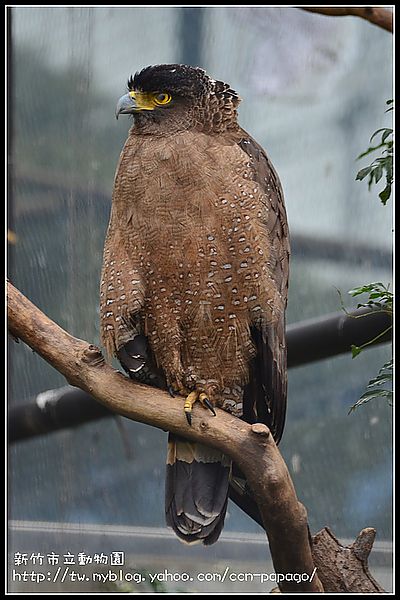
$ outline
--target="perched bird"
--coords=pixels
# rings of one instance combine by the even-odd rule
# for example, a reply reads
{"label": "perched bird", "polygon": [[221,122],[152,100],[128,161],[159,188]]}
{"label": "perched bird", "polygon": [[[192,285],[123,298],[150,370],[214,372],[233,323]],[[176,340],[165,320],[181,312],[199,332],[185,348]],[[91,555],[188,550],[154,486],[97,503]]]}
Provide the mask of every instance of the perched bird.
{"label": "perched bird", "polygon": [[[101,340],[109,354],[117,356],[123,367],[132,378],[154,384],[186,397],[183,406],[190,424],[192,406],[198,400],[208,411],[218,407],[251,423],[264,422],[270,429],[277,443],[281,437],[285,418],[287,385],[285,323],[288,283],[289,246],[287,222],[282,189],[277,175],[264,150],[237,122],[238,95],[228,84],[210,78],[203,69],[177,64],[149,66],[128,79],[128,91],[118,102],[116,114],[132,114],[134,119],[116,171],[111,214],[105,246],[101,284]],[[215,449],[170,435],[168,445],[165,506],[167,522],[184,541],[211,544],[217,540],[224,524],[230,479],[233,483],[231,459]]]}

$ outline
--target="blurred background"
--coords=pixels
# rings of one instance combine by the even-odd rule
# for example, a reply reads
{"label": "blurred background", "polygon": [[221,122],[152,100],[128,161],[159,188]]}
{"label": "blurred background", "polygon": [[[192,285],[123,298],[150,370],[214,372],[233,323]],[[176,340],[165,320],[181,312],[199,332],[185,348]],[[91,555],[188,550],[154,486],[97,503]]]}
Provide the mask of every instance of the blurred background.
{"label": "blurred background", "polygon": [[[391,113],[385,113],[387,100],[392,98],[392,37],[387,32],[356,18],[324,17],[293,8],[154,8],[66,7],[34,8],[14,7],[9,13],[9,226],[12,231],[9,247],[10,280],[50,317],[75,336],[99,344],[98,288],[104,238],[109,217],[114,171],[131,122],[129,118],[114,119],[115,106],[131,74],[150,64],[176,62],[202,66],[215,78],[228,82],[241,95],[240,124],[265,147],[280,176],[285,194],[292,244],[288,324],[341,310],[339,290],[348,309],[356,304],[347,291],[371,281],[391,282],[391,206],[383,207],[378,198],[379,189],[354,180],[358,170],[372,160],[356,161],[375,129],[391,126]],[[265,570],[266,546],[261,528],[230,502],[222,540],[210,548],[185,548],[169,533],[164,524],[164,473],[166,433],[117,417],[113,417],[14,444],[9,450],[9,480],[10,552],[100,552],[125,551],[131,570],[220,571],[226,564],[246,566],[249,571]],[[287,425],[280,448],[289,467],[300,500],[306,505],[312,533],[327,525],[343,540],[353,539],[364,526],[378,529],[374,568],[381,583],[390,589],[391,532],[392,410],[384,400],[375,400],[348,415],[369,381],[391,356],[390,344],[366,351],[353,360],[348,354],[290,369]],[[24,345],[11,343],[9,354],[9,401],[12,407],[30,401],[39,393],[66,385],[65,379]],[[50,590],[147,591],[146,584],[115,584],[109,588],[91,583],[73,584],[48,584]],[[229,584],[201,583],[194,577],[194,583],[163,583],[158,590],[230,591]],[[10,589],[37,592],[38,585],[13,582]],[[275,587],[252,582],[239,589],[252,592]]]}

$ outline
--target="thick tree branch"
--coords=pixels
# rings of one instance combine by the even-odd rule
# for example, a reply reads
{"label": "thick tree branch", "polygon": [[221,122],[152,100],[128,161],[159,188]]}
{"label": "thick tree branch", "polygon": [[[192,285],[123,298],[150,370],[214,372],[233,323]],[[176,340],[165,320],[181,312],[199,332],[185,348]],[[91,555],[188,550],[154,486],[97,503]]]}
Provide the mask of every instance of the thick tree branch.
{"label": "thick tree branch", "polygon": [[322,6],[316,7],[296,7],[306,11],[320,14],[328,16],[356,16],[366,20],[375,25],[388,31],[393,33],[393,16],[391,11],[382,7],[361,6],[345,7],[328,7]]}
{"label": "thick tree branch", "polygon": [[[350,549],[343,548],[327,529],[311,539],[308,530],[306,510],[298,500],[287,467],[267,427],[262,424],[250,425],[218,409],[216,418],[199,406],[194,407],[192,428],[188,425],[179,399],[173,399],[165,392],[133,382],[106,364],[98,348],[70,335],[47,317],[13,286],[8,283],[8,324],[11,335],[23,341],[67,378],[69,383],[86,391],[110,410],[134,420],[145,423],[218,448],[231,457],[245,475],[256,499],[268,538],[275,571],[279,575],[303,574],[312,575],[315,561],[318,570],[311,580],[298,582],[288,579],[280,581],[280,589],[284,592],[323,592],[322,580],[326,591],[383,591],[368,573],[367,558],[373,542],[374,530],[363,530]],[[352,562],[346,567],[346,556]],[[349,584],[348,573],[352,576]]]}
{"label": "thick tree branch", "polygon": [[[136,421],[148,424],[215,447],[230,455],[245,475],[257,501],[269,541],[271,554],[276,572],[281,574],[300,573],[312,574],[314,567],[308,535],[307,515],[304,507],[298,502],[291,479],[284,461],[266,425],[257,424],[252,426],[218,409],[216,417],[211,416],[200,406],[194,406],[192,428],[188,424],[184,415],[182,402],[178,399],[173,399],[166,393],[147,386],[134,383],[107,364],[98,348],[70,335],[47,317],[13,286],[8,282],[8,322],[10,333],[23,341],[67,378],[68,382],[87,391],[109,409]],[[300,582],[284,581],[279,584],[282,591],[324,591],[318,577],[314,575],[313,580]]]}

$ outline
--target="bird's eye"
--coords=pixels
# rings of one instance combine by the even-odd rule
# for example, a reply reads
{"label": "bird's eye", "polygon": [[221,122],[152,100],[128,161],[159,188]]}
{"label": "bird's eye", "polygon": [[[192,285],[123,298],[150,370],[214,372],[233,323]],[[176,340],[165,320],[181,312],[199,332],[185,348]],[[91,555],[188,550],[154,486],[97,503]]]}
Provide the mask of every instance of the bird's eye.
{"label": "bird's eye", "polygon": [[154,95],[154,100],[157,105],[165,105],[171,102],[172,98],[170,94],[166,93],[158,93]]}

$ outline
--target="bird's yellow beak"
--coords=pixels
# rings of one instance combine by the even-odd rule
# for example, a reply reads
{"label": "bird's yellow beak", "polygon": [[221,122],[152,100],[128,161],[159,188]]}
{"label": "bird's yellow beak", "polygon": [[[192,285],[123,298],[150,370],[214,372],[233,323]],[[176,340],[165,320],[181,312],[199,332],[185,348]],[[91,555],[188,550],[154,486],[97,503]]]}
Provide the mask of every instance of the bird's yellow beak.
{"label": "bird's yellow beak", "polygon": [[152,94],[147,93],[138,91],[130,91],[119,99],[116,109],[116,119],[121,114],[133,114],[136,112],[146,110],[154,110],[155,106]]}
{"label": "bird's yellow beak", "polygon": [[134,96],[134,92],[129,92],[121,97],[118,101],[116,108],[116,118],[118,118],[120,114],[133,114],[138,108],[137,103]]}

